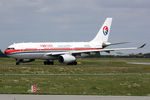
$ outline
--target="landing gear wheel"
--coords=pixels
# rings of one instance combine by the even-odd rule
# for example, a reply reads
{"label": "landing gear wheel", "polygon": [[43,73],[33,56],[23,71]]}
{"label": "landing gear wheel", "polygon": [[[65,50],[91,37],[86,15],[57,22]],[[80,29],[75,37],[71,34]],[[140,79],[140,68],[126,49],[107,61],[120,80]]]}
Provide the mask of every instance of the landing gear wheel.
{"label": "landing gear wheel", "polygon": [[47,65],[47,63],[48,62],[44,61],[44,65]]}
{"label": "landing gear wheel", "polygon": [[52,61],[44,61],[44,65],[54,65],[54,62]]}
{"label": "landing gear wheel", "polygon": [[77,64],[76,60],[74,63],[73,61],[73,65],[77,65]]}
{"label": "landing gear wheel", "polygon": [[75,61],[73,62],[66,64],[68,65],[77,65],[77,62]]}

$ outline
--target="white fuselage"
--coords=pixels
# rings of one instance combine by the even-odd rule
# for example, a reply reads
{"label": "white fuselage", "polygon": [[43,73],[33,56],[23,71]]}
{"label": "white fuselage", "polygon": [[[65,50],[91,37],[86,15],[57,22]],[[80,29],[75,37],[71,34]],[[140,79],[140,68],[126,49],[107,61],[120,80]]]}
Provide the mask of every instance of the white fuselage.
{"label": "white fuselage", "polygon": [[[10,57],[18,59],[47,59],[51,60],[56,59],[58,58],[54,56],[45,56],[45,54],[50,53],[62,52],[66,52],[70,53],[68,52],[73,51],[90,50],[98,49],[102,48],[102,45],[99,45],[100,43],[99,44],[87,42],[42,42],[40,43],[16,43],[12,45],[11,44],[8,48],[8,50],[5,51],[6,54]],[[9,49],[10,48],[10,51]]]}

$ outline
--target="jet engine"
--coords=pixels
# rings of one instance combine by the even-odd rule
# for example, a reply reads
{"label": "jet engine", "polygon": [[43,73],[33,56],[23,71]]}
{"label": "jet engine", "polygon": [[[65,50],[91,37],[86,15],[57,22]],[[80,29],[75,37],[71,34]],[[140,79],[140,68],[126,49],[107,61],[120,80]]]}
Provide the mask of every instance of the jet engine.
{"label": "jet engine", "polygon": [[73,63],[73,65],[75,61],[76,63],[76,58],[73,56],[69,54],[65,54],[60,56],[59,56],[58,60],[60,63],[64,63],[68,64]]}

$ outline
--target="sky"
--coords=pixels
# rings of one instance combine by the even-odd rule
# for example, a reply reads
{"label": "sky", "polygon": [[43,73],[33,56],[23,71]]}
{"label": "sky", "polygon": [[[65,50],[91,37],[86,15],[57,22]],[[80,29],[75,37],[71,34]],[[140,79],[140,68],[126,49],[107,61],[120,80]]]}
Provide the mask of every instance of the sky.
{"label": "sky", "polygon": [[124,51],[122,52],[131,53],[138,53],[140,52],[145,53],[150,52],[150,34],[149,30],[150,26],[150,0],[0,0],[0,47],[3,51],[10,45],[14,43],[23,42],[62,42],[60,41],[67,42],[76,42],[74,41],[80,42],[80,41],[84,42],[92,40],[95,36],[107,17],[112,17],[113,19],[110,36],[109,37],[109,42],[113,43],[120,42],[132,42],[124,45],[118,45],[111,48],[118,47],[126,47],[139,46],[143,44],[143,43],[147,43],[146,47],[142,49],[138,50],[134,50]]}

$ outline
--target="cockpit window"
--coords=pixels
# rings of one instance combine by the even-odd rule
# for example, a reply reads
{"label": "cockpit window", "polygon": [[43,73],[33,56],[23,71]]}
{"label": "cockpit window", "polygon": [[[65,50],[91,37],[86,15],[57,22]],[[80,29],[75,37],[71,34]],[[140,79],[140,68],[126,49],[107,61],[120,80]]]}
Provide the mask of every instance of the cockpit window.
{"label": "cockpit window", "polygon": [[16,48],[14,48],[7,48],[7,50],[12,50]]}

